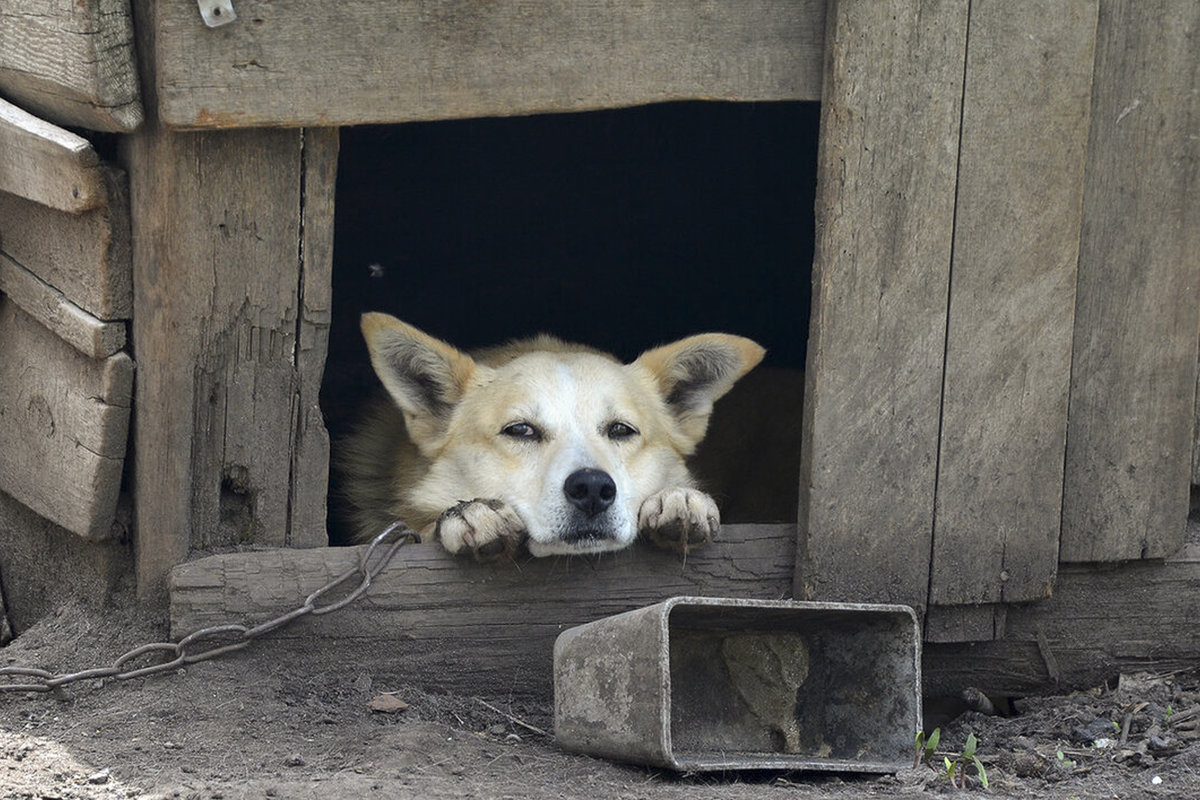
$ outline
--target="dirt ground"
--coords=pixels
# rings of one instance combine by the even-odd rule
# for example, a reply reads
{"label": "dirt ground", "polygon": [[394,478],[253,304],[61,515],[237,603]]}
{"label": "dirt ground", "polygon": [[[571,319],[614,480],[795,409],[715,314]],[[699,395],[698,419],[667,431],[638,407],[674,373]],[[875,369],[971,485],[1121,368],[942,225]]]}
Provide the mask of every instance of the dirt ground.
{"label": "dirt ground", "polygon": [[[83,681],[55,694],[0,693],[0,798],[239,800],[243,798],[620,798],[624,800],[819,798],[904,798],[957,793],[941,771],[925,765],[890,776],[748,773],[682,775],[569,754],[558,749],[551,735],[551,707],[492,696],[468,697],[428,694],[415,685],[380,685],[348,663],[343,673],[318,672],[299,660],[277,658],[267,640],[241,652],[159,676],[120,682]],[[1200,680],[1193,674],[1122,676],[1121,684],[1067,695],[1019,699],[1011,716],[983,716],[972,711],[942,725],[941,752],[959,754],[968,733],[975,733],[991,785],[986,791],[973,778],[966,792],[977,796],[1097,799],[1200,796]],[[134,645],[163,639],[164,629],[130,609],[107,609],[103,615],[70,606],[38,623],[0,651],[0,665],[39,666],[56,672],[107,664]],[[377,710],[382,698],[401,700],[404,710]]]}

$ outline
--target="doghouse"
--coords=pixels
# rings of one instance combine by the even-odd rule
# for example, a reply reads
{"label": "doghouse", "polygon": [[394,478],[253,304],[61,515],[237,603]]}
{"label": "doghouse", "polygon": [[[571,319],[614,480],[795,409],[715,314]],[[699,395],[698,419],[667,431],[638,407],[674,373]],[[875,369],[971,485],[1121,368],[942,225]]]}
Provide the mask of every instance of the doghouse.
{"label": "doghouse", "polygon": [[[1200,338],[1200,51],[1200,9],[1178,3],[833,0],[601,3],[138,1],[35,2],[0,21],[0,580],[16,632],[70,594],[97,601],[131,576],[146,603],[170,604],[177,632],[232,616],[271,616],[355,558],[351,549],[326,547],[329,444],[320,394],[337,302],[333,272],[340,127],[591,112],[687,101],[819,103],[813,256],[787,266],[812,293],[767,310],[794,321],[798,340],[764,344],[805,354],[794,520],[728,525],[720,551],[698,564],[621,557],[596,565],[555,562],[514,569],[465,567],[417,547],[376,591],[375,610],[305,630],[349,641],[438,638],[445,653],[466,653],[446,681],[468,685],[492,668],[510,676],[532,662],[531,648],[565,624],[680,593],[907,603],[924,618],[926,691],[1030,691],[1052,683],[1098,681],[1122,669],[1192,664],[1200,653],[1200,632],[1187,623],[1200,599],[1200,554],[1188,537],[1189,488],[1200,481],[1196,395]],[[387,256],[379,264],[393,276],[427,267]],[[486,666],[467,656],[478,646],[508,654]],[[453,605],[465,580],[478,600],[471,608]],[[517,619],[531,635],[503,633]],[[217,548],[247,550],[192,560]],[[796,148],[813,148],[797,126]]]}

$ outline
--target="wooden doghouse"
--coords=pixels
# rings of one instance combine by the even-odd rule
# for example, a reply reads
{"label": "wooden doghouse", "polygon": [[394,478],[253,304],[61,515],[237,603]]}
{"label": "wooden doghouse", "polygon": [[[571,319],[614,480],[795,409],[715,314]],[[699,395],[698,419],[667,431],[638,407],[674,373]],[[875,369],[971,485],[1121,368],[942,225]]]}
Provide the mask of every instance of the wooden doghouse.
{"label": "wooden doghouse", "polygon": [[[545,672],[546,644],[562,626],[681,593],[906,603],[924,616],[929,691],[975,686],[1013,692],[1100,679],[1120,669],[1195,663],[1200,631],[1187,623],[1200,599],[1200,554],[1187,539],[1190,486],[1200,481],[1195,442],[1200,321],[1200,50],[1200,10],[1188,3],[1081,0],[1062,2],[835,0],[521,4],[135,0],[94,0],[69,6],[41,1],[0,21],[0,490],[0,572],[18,627],[64,594],[46,578],[70,569],[103,597],[132,558],[138,593],[152,603],[169,597],[176,632],[231,618],[261,619],[288,608],[357,557],[351,548],[324,548],[329,445],[318,396],[327,353],[339,126],[583,111],[682,100],[821,101],[815,240],[796,524],[728,526],[723,543],[681,565],[656,554],[630,553],[596,564],[460,565],[432,548],[408,548],[374,589],[371,610],[300,627],[355,647],[358,663],[458,664],[425,673],[462,687]],[[283,548],[187,559],[228,544]]]}

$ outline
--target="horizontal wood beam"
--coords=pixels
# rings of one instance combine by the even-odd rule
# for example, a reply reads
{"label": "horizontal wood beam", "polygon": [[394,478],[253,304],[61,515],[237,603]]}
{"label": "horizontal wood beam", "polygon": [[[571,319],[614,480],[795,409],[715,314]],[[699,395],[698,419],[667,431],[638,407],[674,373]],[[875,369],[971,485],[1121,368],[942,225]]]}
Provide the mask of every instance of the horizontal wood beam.
{"label": "horizontal wood beam", "polygon": [[56,0],[24,0],[0,5],[0,93],[36,113],[59,124],[80,126],[96,130],[117,132],[134,130],[143,118],[134,52],[132,19],[128,0],[78,0],[69,3]]}
{"label": "horizontal wood beam", "polygon": [[86,356],[95,359],[103,359],[121,350],[126,342],[125,323],[99,320],[72,302],[62,293],[0,251],[0,290],[31,316]]}
{"label": "horizontal wood beam", "polygon": [[676,100],[815,100],[820,98],[825,0],[719,0],[702,4],[661,0],[637,4],[615,0],[558,0],[534,4],[346,0],[336,3],[308,0],[281,4],[257,0],[238,0],[236,21],[212,30],[203,25],[195,4],[144,1],[137,3],[139,27],[147,36],[159,117],[168,125],[186,128],[344,125],[588,110]]}
{"label": "horizontal wood beam", "polygon": [[132,273],[128,183],[125,172],[103,162],[99,169],[106,201],[94,208],[77,213],[58,210],[14,194],[0,191],[0,250],[84,310],[103,321],[128,320],[132,313]]}
{"label": "horizontal wood beam", "polygon": [[1061,566],[1053,597],[1044,601],[1006,606],[1003,640],[965,644],[925,645],[923,675],[926,695],[957,695],[964,687],[975,686],[987,692],[1019,696],[1058,688],[1095,686],[1121,672],[1151,671],[1158,672],[1194,667],[1200,657],[1200,631],[1195,624],[1196,598],[1200,596],[1200,557],[1188,551],[1183,557],[1169,561],[1133,562],[1117,566],[1069,565]]}
{"label": "horizontal wood beam", "polygon": [[[271,648],[290,643],[350,669],[419,675],[424,686],[474,693],[483,686],[519,694],[549,696],[551,675],[549,667],[554,639],[567,627],[682,595],[779,599],[791,596],[795,528],[791,525],[733,525],[723,528],[719,542],[683,558],[640,544],[625,551],[593,558],[544,558],[483,565],[450,555],[436,543],[403,547],[362,600],[331,615],[300,620],[272,634]],[[230,553],[181,564],[172,571],[170,599],[172,636],[180,636],[202,627],[232,622],[256,624],[299,606],[305,596],[356,564],[363,547]]]}
{"label": "horizontal wood beam", "polygon": [[88,140],[40,119],[0,98],[0,192],[7,192],[59,210],[77,213],[105,204],[107,197],[98,157]]}

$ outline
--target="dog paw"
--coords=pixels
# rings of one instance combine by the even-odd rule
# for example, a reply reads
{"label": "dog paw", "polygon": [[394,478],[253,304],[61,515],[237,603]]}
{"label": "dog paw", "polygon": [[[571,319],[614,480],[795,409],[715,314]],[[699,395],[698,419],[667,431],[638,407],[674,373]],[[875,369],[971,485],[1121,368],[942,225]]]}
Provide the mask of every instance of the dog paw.
{"label": "dog paw", "polygon": [[472,555],[478,561],[484,562],[514,555],[527,536],[524,524],[510,506],[500,500],[476,499],[461,502],[443,512],[439,518],[435,530],[435,535],[447,550],[456,555]]}
{"label": "dog paw", "polygon": [[705,545],[715,538],[720,527],[720,517],[716,504],[710,496],[696,489],[678,487],[664,490],[651,496],[643,503],[639,512],[639,531],[658,547],[680,553],[685,553]]}

